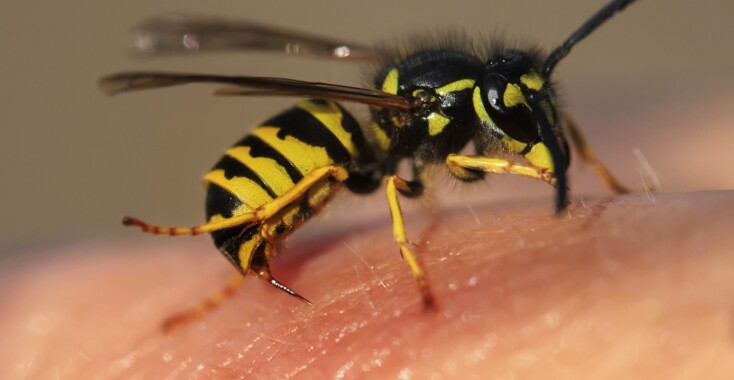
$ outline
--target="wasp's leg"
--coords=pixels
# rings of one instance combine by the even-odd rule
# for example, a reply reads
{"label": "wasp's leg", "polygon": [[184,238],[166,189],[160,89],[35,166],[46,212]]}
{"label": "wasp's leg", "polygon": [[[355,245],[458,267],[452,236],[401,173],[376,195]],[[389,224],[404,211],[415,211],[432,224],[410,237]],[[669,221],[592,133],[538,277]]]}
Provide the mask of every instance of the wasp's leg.
{"label": "wasp's leg", "polygon": [[604,164],[596,157],[591,148],[587,143],[583,135],[574,120],[567,115],[563,114],[563,120],[566,127],[572,144],[579,153],[583,161],[590,165],[601,182],[612,192],[616,194],[622,194],[630,192],[628,188],[620,184],[614,177]]}
{"label": "wasp's leg", "polygon": [[418,284],[422,297],[425,308],[432,308],[434,303],[434,299],[423,270],[409,247],[409,242],[406,235],[403,217],[398,198],[398,192],[408,197],[416,197],[423,193],[423,184],[419,181],[409,182],[397,176],[393,175],[388,178],[386,190],[388,202],[391,214],[395,242],[399,245],[400,252],[402,256],[407,262]]}
{"label": "wasp's leg", "polygon": [[174,315],[165,320],[162,327],[164,331],[168,332],[192,322],[202,317],[236,294],[254,257],[265,248],[267,242],[262,239],[261,234],[264,224],[260,224],[250,227],[253,233],[248,233],[244,231],[227,243],[227,248],[219,247],[222,251],[230,249],[235,253],[236,259],[230,258],[238,268],[239,272],[232,277],[221,290],[213,294],[189,309]]}
{"label": "wasp's leg", "polygon": [[305,176],[292,188],[277,198],[253,211],[222,220],[193,227],[166,227],[151,225],[134,218],[126,217],[122,220],[124,225],[139,227],[144,232],[155,234],[160,234],[173,236],[182,235],[198,235],[247,224],[260,222],[268,219],[289,204],[303,196],[308,190],[311,187],[319,181],[325,178],[332,177],[341,182],[345,181],[349,175],[346,169],[340,166],[330,165],[313,170]]}
{"label": "wasp's leg", "polygon": [[273,216],[288,205],[301,198],[315,185],[322,180],[330,177],[335,179],[339,182],[344,182],[349,176],[348,172],[344,167],[336,165],[330,165],[315,169],[302,178],[295,186],[274,200],[258,208],[255,212],[257,220],[261,221],[266,220]]}
{"label": "wasp's leg", "polygon": [[552,171],[519,164],[509,160],[498,158],[494,158],[478,155],[464,155],[450,154],[446,160],[446,164],[449,171],[452,175],[464,181],[468,181],[475,180],[482,172],[486,172],[504,174],[515,174],[541,180],[551,185],[555,186],[555,180]]}
{"label": "wasp's leg", "polygon": [[[329,195],[323,193],[323,181],[330,178],[343,182],[348,176],[348,172],[343,167],[331,165],[314,170],[305,176],[291,189],[272,201],[249,213],[248,222],[258,224],[251,227],[258,229],[253,236],[247,236],[243,227],[243,232],[233,244],[234,254],[241,274],[231,280],[224,289],[212,295],[195,307],[173,316],[165,321],[163,328],[168,331],[199,318],[216,307],[234,294],[243,278],[243,274],[251,272],[282,290],[308,303],[310,302],[273,278],[267,265],[277,233],[273,233],[284,215],[278,215],[282,211],[292,219],[286,223],[292,225],[294,216],[287,212],[287,207],[300,199],[307,199],[311,207],[321,206],[322,198]],[[236,227],[237,223],[230,226]]]}
{"label": "wasp's leg", "polygon": [[281,283],[272,276],[268,263],[269,258],[273,256],[272,251],[274,244],[271,240],[270,230],[273,228],[267,224],[278,224],[278,221],[267,221],[256,226],[257,231],[254,236],[248,237],[244,235],[238,238],[235,244],[238,255],[240,273],[233,276],[221,290],[211,295],[194,307],[190,309],[172,316],[165,320],[163,324],[163,330],[169,332],[202,317],[236,294],[244,278],[243,273],[251,273],[304,302],[311,304],[308,300]]}
{"label": "wasp's leg", "polygon": [[139,228],[144,232],[159,235],[179,236],[182,235],[198,235],[247,224],[257,222],[258,220],[255,212],[250,212],[214,222],[210,222],[202,225],[190,227],[167,227],[148,224],[138,219],[130,217],[124,217],[122,223],[127,226],[134,226]]}
{"label": "wasp's leg", "polygon": [[208,297],[197,305],[183,312],[178,313],[166,319],[162,324],[162,328],[165,332],[169,332],[186,325],[215,309],[224,302],[235,295],[243,281],[244,277],[241,273],[235,273],[230,279],[223,288]]}

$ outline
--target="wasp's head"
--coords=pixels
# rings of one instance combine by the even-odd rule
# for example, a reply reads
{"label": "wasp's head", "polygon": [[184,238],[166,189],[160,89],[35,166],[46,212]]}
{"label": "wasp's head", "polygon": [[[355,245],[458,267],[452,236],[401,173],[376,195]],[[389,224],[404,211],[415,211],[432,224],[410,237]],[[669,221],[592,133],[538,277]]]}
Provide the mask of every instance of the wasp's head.
{"label": "wasp's head", "polygon": [[552,172],[556,178],[558,189],[557,211],[565,207],[565,174],[569,160],[568,147],[558,125],[554,93],[548,80],[541,73],[540,65],[533,54],[516,50],[507,50],[492,57],[486,62],[484,70],[478,79],[473,90],[473,101],[474,109],[488,133],[500,138],[507,149],[513,152],[524,156],[530,164],[540,169]]}

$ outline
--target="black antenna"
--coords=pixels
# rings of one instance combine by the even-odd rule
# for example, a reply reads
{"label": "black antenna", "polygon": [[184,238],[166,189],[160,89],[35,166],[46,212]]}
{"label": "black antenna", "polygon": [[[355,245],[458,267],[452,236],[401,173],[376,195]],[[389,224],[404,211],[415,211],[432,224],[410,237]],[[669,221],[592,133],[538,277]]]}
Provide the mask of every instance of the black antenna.
{"label": "black antenna", "polygon": [[556,199],[555,212],[557,216],[567,207],[568,187],[566,174],[568,163],[563,152],[558,143],[557,137],[546,116],[537,97],[537,92],[531,92],[526,94],[526,98],[530,104],[531,111],[538,122],[541,139],[548,149],[552,159],[553,165],[553,174],[556,180]]}
{"label": "black antenna", "polygon": [[559,61],[569,54],[572,47],[590,34],[615,14],[623,10],[635,0],[613,0],[605,6],[589,19],[567,39],[549,55],[545,62],[543,72],[544,77],[548,78]]}

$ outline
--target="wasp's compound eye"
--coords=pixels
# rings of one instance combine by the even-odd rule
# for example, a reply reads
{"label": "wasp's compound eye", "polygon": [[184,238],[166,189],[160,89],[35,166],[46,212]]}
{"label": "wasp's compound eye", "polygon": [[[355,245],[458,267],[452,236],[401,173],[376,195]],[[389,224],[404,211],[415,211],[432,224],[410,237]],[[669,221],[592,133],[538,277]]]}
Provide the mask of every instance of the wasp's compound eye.
{"label": "wasp's compound eye", "polygon": [[487,74],[483,79],[481,87],[483,94],[483,102],[488,111],[493,110],[497,112],[504,113],[507,111],[503,99],[505,90],[509,82],[502,76],[498,74]]}

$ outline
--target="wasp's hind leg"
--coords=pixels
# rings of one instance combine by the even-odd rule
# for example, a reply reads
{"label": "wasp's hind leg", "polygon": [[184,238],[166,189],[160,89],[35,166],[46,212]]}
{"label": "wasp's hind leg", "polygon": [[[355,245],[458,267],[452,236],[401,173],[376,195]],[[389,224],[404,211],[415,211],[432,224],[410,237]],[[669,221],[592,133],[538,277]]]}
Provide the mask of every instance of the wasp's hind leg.
{"label": "wasp's hind leg", "polygon": [[124,217],[122,223],[127,226],[132,226],[140,228],[143,232],[160,235],[178,236],[183,235],[191,235],[191,236],[218,231],[225,229],[239,226],[258,221],[258,216],[253,212],[251,212],[215,222],[210,222],[202,225],[190,227],[167,227],[148,224],[138,219],[130,217]]}
{"label": "wasp's hind leg", "polygon": [[208,223],[199,227],[189,228],[178,227],[165,230],[161,227],[150,226],[134,219],[128,219],[126,224],[139,226],[146,232],[175,235],[187,234],[191,235],[206,232],[225,233],[236,232],[219,248],[224,254],[241,272],[222,289],[190,309],[175,315],[165,321],[163,327],[167,331],[189,323],[201,317],[235,294],[242,280],[244,274],[253,273],[257,276],[266,280],[272,285],[309,304],[308,300],[273,278],[268,265],[274,244],[281,234],[278,230],[278,226],[284,223],[290,228],[296,224],[298,215],[298,202],[304,201],[313,209],[322,206],[324,201],[333,193],[334,189],[323,185],[329,181],[344,182],[349,176],[346,169],[337,165],[330,165],[313,170],[303,178],[293,187],[274,200],[259,207],[253,211],[214,223]]}
{"label": "wasp's hind leg", "polygon": [[279,197],[253,211],[221,220],[192,227],[166,227],[148,224],[136,218],[128,217],[123,218],[123,225],[139,227],[143,232],[154,234],[175,236],[184,235],[196,235],[218,231],[234,227],[260,222],[268,219],[277,213],[289,204],[303,196],[306,192],[320,181],[327,178],[333,178],[340,182],[345,181],[349,176],[347,170],[340,166],[330,165],[313,170],[293,187]]}
{"label": "wasp's hind leg", "polygon": [[239,289],[245,277],[238,272],[231,277],[222,289],[211,295],[194,307],[182,312],[180,312],[166,319],[162,325],[162,329],[166,332],[170,332],[186,325],[202,317],[219,306],[228,299],[233,297]]}
{"label": "wasp's hind leg", "polygon": [[176,314],[166,319],[162,326],[164,332],[169,332],[189,324],[216,309],[223,303],[234,296],[240,288],[246,274],[251,273],[267,281],[272,285],[306,303],[311,304],[309,300],[282,284],[272,276],[268,262],[269,258],[273,256],[272,252],[275,242],[268,240],[267,222],[251,227],[249,233],[240,234],[232,238],[230,244],[233,251],[237,252],[237,257],[229,257],[239,268],[240,272],[232,276],[222,289],[211,295],[192,308]]}

